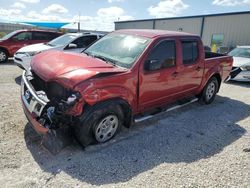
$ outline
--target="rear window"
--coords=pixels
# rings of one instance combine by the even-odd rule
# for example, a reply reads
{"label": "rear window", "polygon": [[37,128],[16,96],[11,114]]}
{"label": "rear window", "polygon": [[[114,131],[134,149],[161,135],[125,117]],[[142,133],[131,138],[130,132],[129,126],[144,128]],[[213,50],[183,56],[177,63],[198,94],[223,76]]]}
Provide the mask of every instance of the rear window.
{"label": "rear window", "polygon": [[33,32],[33,36],[32,39],[35,40],[48,40],[49,38],[49,34],[44,32]]}
{"label": "rear window", "polygon": [[183,64],[194,64],[197,60],[199,56],[198,42],[196,41],[188,41],[184,40],[186,41],[181,41],[182,45]]}

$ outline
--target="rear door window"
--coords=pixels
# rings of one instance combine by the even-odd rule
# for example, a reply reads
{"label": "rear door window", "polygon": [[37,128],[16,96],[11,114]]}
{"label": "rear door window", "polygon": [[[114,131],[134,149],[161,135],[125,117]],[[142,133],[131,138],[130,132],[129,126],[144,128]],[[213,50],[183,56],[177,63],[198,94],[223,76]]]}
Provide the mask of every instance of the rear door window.
{"label": "rear door window", "polygon": [[185,41],[181,41],[182,47],[183,64],[187,65],[196,63],[197,59],[198,61],[199,56],[198,41],[193,40],[191,41],[183,40]]}

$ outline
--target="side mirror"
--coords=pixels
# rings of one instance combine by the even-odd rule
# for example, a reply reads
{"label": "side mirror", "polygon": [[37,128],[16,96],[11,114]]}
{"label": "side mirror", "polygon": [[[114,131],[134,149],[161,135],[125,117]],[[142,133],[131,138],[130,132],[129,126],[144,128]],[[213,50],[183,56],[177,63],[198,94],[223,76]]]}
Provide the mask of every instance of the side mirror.
{"label": "side mirror", "polygon": [[145,67],[144,65],[145,70],[150,71],[159,70],[161,68],[161,64],[159,60],[157,59],[153,59],[155,60],[147,60],[145,63]]}
{"label": "side mirror", "polygon": [[77,45],[73,43],[71,43],[68,45],[68,49],[72,49],[77,48]]}

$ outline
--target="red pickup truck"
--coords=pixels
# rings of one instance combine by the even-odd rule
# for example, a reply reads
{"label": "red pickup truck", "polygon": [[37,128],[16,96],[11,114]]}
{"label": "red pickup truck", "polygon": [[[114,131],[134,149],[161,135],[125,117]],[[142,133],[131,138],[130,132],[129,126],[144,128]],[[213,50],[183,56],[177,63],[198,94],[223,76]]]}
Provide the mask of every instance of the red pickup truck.
{"label": "red pickup truck", "polygon": [[31,64],[31,70],[23,73],[21,97],[25,114],[38,133],[45,134],[51,130],[55,131],[66,126],[73,130],[78,139],[84,147],[93,143],[104,142],[112,138],[117,132],[121,126],[130,127],[136,115],[147,114],[168,104],[186,98],[194,96],[198,97],[203,103],[208,104],[214,100],[216,94],[219,90],[221,82],[227,78],[232,68],[232,57],[214,53],[204,52],[204,47],[199,36],[178,32],[151,30],[120,30],[109,34],[99,40],[86,49],[82,54],[75,54],[66,52],[50,51],[36,55]]}
{"label": "red pickup truck", "polygon": [[17,30],[12,32],[8,34],[2,38],[0,38],[0,63],[7,61],[8,57],[13,57],[14,53],[21,48],[27,45],[48,42],[53,39],[58,37],[63,34],[62,33],[50,31],[32,29],[30,30]]}

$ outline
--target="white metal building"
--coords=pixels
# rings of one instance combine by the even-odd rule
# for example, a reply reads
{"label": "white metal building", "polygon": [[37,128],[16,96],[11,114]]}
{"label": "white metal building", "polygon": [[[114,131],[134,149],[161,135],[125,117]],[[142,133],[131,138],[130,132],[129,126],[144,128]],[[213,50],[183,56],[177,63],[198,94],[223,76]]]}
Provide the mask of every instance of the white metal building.
{"label": "white metal building", "polygon": [[250,45],[250,11],[246,12],[239,12],[218,14],[191,16],[184,17],[164,18],[157,19],[139,20],[125,21],[115,22],[115,29],[157,29],[166,30],[181,31],[196,34],[202,37],[204,44],[211,47],[213,43],[221,46],[234,47],[237,45]]}

